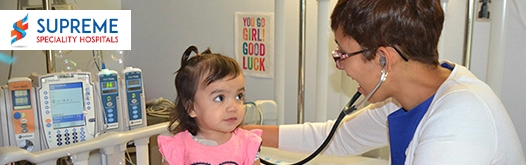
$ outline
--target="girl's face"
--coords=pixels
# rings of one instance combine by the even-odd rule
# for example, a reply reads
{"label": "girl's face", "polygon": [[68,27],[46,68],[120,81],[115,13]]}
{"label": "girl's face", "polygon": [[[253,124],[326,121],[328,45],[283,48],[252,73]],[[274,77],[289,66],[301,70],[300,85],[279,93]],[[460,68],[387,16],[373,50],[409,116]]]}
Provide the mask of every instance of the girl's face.
{"label": "girl's face", "polygon": [[244,94],[245,90],[244,85],[244,76],[241,74],[234,78],[228,76],[220,80],[214,82],[207,86],[205,82],[203,81],[205,77],[201,77],[199,85],[198,85],[194,100],[193,109],[189,110],[189,115],[194,118],[199,128],[199,134],[205,134],[205,137],[218,133],[222,134],[231,132],[240,125],[244,117]]}

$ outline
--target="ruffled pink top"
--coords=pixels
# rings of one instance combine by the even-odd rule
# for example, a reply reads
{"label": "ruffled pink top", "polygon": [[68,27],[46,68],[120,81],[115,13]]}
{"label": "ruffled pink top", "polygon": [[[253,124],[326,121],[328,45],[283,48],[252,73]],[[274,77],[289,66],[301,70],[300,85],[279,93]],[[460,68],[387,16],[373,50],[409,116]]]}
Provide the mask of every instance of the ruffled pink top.
{"label": "ruffled pink top", "polygon": [[230,139],[225,143],[215,146],[207,146],[196,142],[188,131],[181,132],[173,136],[168,136],[158,135],[158,141],[159,149],[165,160],[171,165],[252,165],[258,154],[262,139],[261,140],[262,130],[257,129],[249,131],[237,128],[233,133]]}

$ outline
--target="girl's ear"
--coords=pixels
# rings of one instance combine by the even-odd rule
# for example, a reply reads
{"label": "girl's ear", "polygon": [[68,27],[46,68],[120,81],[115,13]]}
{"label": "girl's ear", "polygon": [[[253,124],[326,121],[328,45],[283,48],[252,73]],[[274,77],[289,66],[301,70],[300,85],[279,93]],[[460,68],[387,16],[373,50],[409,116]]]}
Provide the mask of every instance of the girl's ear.
{"label": "girl's ear", "polygon": [[191,109],[187,110],[188,113],[191,118],[195,118],[197,116],[195,110],[194,109]]}
{"label": "girl's ear", "polygon": [[190,117],[195,118],[197,116],[193,107],[193,102],[188,100],[186,101],[185,102],[185,109],[189,115]]}

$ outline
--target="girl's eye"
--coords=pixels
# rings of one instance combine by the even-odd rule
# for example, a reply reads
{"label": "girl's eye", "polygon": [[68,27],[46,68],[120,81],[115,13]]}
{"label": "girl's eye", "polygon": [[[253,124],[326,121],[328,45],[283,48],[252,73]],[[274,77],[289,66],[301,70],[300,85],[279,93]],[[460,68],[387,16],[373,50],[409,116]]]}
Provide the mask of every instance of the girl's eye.
{"label": "girl's eye", "polygon": [[245,94],[241,93],[237,95],[236,98],[238,100],[244,100],[244,95]]}
{"label": "girl's eye", "polygon": [[218,102],[222,102],[224,100],[224,96],[222,95],[220,95],[216,97],[215,96],[214,101]]}

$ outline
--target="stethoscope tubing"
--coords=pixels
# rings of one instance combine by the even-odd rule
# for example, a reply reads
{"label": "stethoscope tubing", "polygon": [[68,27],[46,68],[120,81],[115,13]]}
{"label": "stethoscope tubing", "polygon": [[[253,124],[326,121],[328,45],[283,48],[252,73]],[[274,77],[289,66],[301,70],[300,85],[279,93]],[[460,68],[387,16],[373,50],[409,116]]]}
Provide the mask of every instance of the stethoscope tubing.
{"label": "stethoscope tubing", "polygon": [[[318,155],[321,151],[323,151],[331,140],[340,124],[343,118],[347,115],[352,113],[356,111],[358,107],[364,104],[377,90],[380,86],[386,79],[388,73],[386,71],[384,67],[381,72],[382,74],[379,81],[370,93],[362,100],[357,104],[354,104],[361,95],[362,94],[358,91],[356,92],[351,99],[342,110],[335,122],[329,134],[322,144],[317,148],[314,152],[304,159],[296,163],[291,164],[293,165],[302,165],[308,162]],[[263,164],[270,165],[274,165],[274,164],[267,161],[261,158],[260,157],[260,162]]]}

